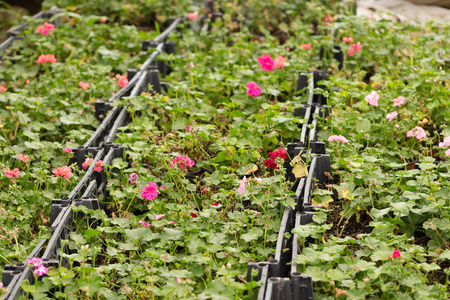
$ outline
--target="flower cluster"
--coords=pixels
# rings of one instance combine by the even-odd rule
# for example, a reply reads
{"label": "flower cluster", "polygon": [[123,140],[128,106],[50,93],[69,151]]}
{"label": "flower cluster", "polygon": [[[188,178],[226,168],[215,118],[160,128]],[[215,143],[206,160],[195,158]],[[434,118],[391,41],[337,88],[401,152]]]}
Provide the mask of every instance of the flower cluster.
{"label": "flower cluster", "polygon": [[150,224],[144,221],[140,220],[139,223],[140,224],[144,226],[145,227],[149,227],[150,225]]}
{"label": "flower cluster", "polygon": [[0,86],[0,92],[3,93],[7,91],[7,88],[3,86]]}
{"label": "flower cluster", "polygon": [[139,181],[139,176],[137,174],[134,173],[130,174],[130,175],[128,180],[130,184],[137,184]]}
{"label": "flower cluster", "polygon": [[399,97],[393,100],[393,104],[394,108],[396,106],[400,106],[404,104],[405,103],[404,98],[405,97],[400,96]]}
{"label": "flower cluster", "polygon": [[20,172],[18,168],[16,168],[12,170],[11,171],[8,167],[7,169],[3,170],[4,175],[9,178],[10,178],[10,179],[14,177],[19,178],[20,174]]}
{"label": "flower cluster", "polygon": [[47,22],[46,22],[42,25],[38,26],[38,28],[36,30],[37,33],[41,33],[44,36],[50,33],[55,30],[55,25]]}
{"label": "flower cluster", "polygon": [[301,44],[300,47],[306,50],[311,50],[312,48],[311,44],[309,43],[305,43],[307,44]]}
{"label": "flower cluster", "polygon": [[268,71],[271,71],[272,69],[281,68],[279,67],[283,68],[284,66],[284,62],[288,61],[287,60],[286,58],[282,56],[278,56],[274,61],[269,53],[258,58],[258,62],[261,66],[261,69]]}
{"label": "flower cluster", "polygon": [[43,265],[43,259],[34,257],[29,260],[28,259],[28,264],[30,267],[34,267],[34,273],[38,275],[38,276],[42,276],[48,273],[48,269]]}
{"label": "flower cluster", "polygon": [[62,167],[57,168],[52,171],[52,173],[55,174],[51,176],[54,177],[61,176],[65,178],[65,179],[69,179],[73,174],[72,175],[72,170],[70,167],[66,166],[62,166]]}
{"label": "flower cluster", "polygon": [[[447,136],[449,137],[444,138],[443,142],[439,143],[439,148],[446,147],[450,147],[450,136]],[[450,156],[450,148],[445,151],[446,156]]]}
{"label": "flower cluster", "polygon": [[248,85],[247,86],[248,90],[247,89],[247,94],[253,97],[255,97],[261,94],[261,88],[254,82],[250,82],[246,84]]}
{"label": "flower cluster", "polygon": [[376,91],[372,91],[370,94],[365,97],[365,99],[369,104],[374,106],[378,106],[378,101],[380,96],[379,95]]}
{"label": "flower cluster", "polygon": [[[84,164],[83,162],[82,165],[83,169],[85,170],[91,165],[94,160],[93,158],[87,157],[85,160]],[[94,170],[94,171],[99,172],[101,172],[101,167],[103,162],[102,160],[98,160],[96,163]]]}
{"label": "flower cluster", "polygon": [[77,84],[84,90],[87,90],[85,89],[89,88],[90,84],[89,83],[85,83],[81,81]]}
{"label": "flower cluster", "polygon": [[350,47],[349,51],[346,53],[351,56],[352,56],[357,52],[358,52],[362,50],[362,46],[360,42],[355,43],[357,44],[351,44]]}
{"label": "flower cluster", "polygon": [[36,62],[39,66],[39,64],[49,62],[53,64],[57,62],[57,61],[56,57],[52,54],[43,54],[39,56],[37,61]]}
{"label": "flower cluster", "polygon": [[351,37],[344,37],[342,38],[343,42],[353,43],[353,38]]}
{"label": "flower cluster", "polygon": [[30,156],[28,155],[23,155],[22,153],[18,155],[18,159],[24,162],[28,162],[30,158]]}
{"label": "flower cluster", "polygon": [[128,80],[126,76],[121,76],[120,74],[116,74],[116,77],[115,77],[117,80],[118,85],[122,88],[128,85]]}
{"label": "flower cluster", "polygon": [[72,149],[68,148],[63,148],[63,152],[68,153],[68,154],[72,152]]}
{"label": "flower cluster", "polygon": [[422,139],[427,137],[427,135],[425,131],[422,127],[418,126],[416,126],[416,127],[411,130],[410,129],[407,133],[407,138],[415,136],[418,140]]}
{"label": "flower cluster", "polygon": [[341,135],[333,135],[328,138],[329,143],[330,142],[334,142],[338,141],[342,143],[347,143],[350,141],[343,136]]}
{"label": "flower cluster", "polygon": [[277,156],[278,157],[282,159],[287,159],[286,150],[282,148],[279,148],[278,150],[271,152],[268,153],[270,157],[271,158],[265,159],[264,164],[267,167],[274,169],[278,169],[278,163],[276,160]]}
{"label": "flower cluster", "polygon": [[395,111],[391,113],[388,113],[386,116],[387,120],[388,118],[390,122],[397,117],[398,113]]}
{"label": "flower cluster", "polygon": [[170,168],[174,168],[175,165],[178,165],[181,170],[187,171],[187,168],[185,167],[193,167],[195,164],[195,162],[188,157],[188,155],[184,156],[186,157],[180,156],[177,157],[172,159],[170,163]]}
{"label": "flower cluster", "polygon": [[149,201],[155,199],[158,195],[158,188],[156,184],[157,183],[151,182],[149,184],[145,186],[142,190],[141,197]]}
{"label": "flower cluster", "polygon": [[239,183],[238,193],[245,193],[245,187],[247,183],[251,181],[255,181],[259,184],[261,184],[262,179],[260,178],[247,178],[245,175],[244,177]]}

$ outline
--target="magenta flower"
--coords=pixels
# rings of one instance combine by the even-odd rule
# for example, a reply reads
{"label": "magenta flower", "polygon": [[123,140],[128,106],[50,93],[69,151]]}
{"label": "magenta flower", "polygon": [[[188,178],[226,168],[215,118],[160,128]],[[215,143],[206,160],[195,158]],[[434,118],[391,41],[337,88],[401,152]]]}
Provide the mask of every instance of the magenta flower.
{"label": "magenta flower", "polygon": [[333,142],[338,141],[342,143],[347,143],[350,141],[343,136],[341,135],[333,135],[328,138],[329,143],[330,142]]}
{"label": "magenta flower", "polygon": [[185,131],[188,132],[192,132],[192,126],[193,125],[189,124],[185,126]]}
{"label": "magenta flower", "polygon": [[450,136],[445,138],[444,138],[443,142],[439,143],[439,148],[445,147],[449,147],[450,145]]}
{"label": "magenta flower", "polygon": [[376,91],[372,91],[370,94],[365,97],[365,99],[369,104],[374,106],[378,106],[379,95]]}
{"label": "magenta flower", "polygon": [[393,101],[393,105],[394,107],[396,106],[400,106],[404,104],[405,103],[404,98],[405,97],[400,96],[399,97],[394,99]]}
{"label": "magenta flower", "polygon": [[250,82],[246,84],[248,85],[247,86],[248,90],[247,89],[247,94],[253,97],[255,97],[261,94],[262,91],[260,87],[254,82]]}
{"label": "magenta flower", "polygon": [[271,71],[274,67],[274,61],[269,53],[258,58],[258,61],[261,66],[261,69],[268,71]]}
{"label": "magenta flower", "polygon": [[150,182],[149,184],[145,186],[142,190],[141,197],[143,197],[145,199],[150,201],[151,200],[155,199],[158,195],[158,189],[157,185],[153,182]]}
{"label": "magenta flower", "polygon": [[155,220],[159,220],[165,217],[167,215],[163,214],[158,214],[160,215],[155,215]]}
{"label": "magenta flower", "polygon": [[401,254],[399,250],[394,250],[392,256],[394,259],[402,257],[401,256]]}
{"label": "magenta flower", "polygon": [[42,276],[48,273],[48,269],[44,266],[42,265],[40,266],[34,270],[34,273],[38,275],[38,276]]}
{"label": "magenta flower", "polygon": [[184,156],[186,157],[180,156],[179,156],[171,160],[170,164],[170,168],[174,168],[175,165],[178,165],[182,170],[187,171],[186,165],[188,167],[193,167],[195,164],[195,162],[188,157],[188,155]]}
{"label": "magenta flower", "polygon": [[130,175],[128,180],[130,184],[134,184],[138,183],[139,177],[137,174],[134,173],[130,174]]}
{"label": "magenta flower", "polygon": [[386,118],[390,120],[388,121],[391,121],[397,117],[398,113],[395,111],[391,113],[388,113],[386,116]]}
{"label": "magenta flower", "polygon": [[44,261],[40,258],[34,257],[28,260],[28,264],[32,267],[38,267],[42,266],[43,262]]}
{"label": "magenta flower", "polygon": [[140,224],[144,226],[145,227],[149,227],[150,225],[150,224],[144,221],[140,220],[139,223]]}
{"label": "magenta flower", "polygon": [[419,140],[427,137],[427,135],[425,131],[422,127],[418,126],[417,126],[411,130],[407,132],[407,137],[412,137],[414,136]]}
{"label": "magenta flower", "polygon": [[177,223],[173,221],[169,221],[170,224],[177,225]]}
{"label": "magenta flower", "polygon": [[81,81],[77,84],[84,90],[87,90],[85,89],[89,88],[90,84],[89,83],[85,83]]}

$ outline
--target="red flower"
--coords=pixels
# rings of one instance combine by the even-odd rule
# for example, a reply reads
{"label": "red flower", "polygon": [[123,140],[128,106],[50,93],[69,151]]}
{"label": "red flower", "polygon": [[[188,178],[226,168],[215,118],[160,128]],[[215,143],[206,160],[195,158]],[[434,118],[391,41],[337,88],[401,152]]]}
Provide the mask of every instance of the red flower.
{"label": "red flower", "polygon": [[269,159],[265,159],[264,164],[264,166],[274,169],[277,169],[278,167],[278,163],[272,158],[267,158]]}
{"label": "red flower", "polygon": [[192,218],[197,218],[197,215],[195,213],[191,212],[190,215],[191,213]]}

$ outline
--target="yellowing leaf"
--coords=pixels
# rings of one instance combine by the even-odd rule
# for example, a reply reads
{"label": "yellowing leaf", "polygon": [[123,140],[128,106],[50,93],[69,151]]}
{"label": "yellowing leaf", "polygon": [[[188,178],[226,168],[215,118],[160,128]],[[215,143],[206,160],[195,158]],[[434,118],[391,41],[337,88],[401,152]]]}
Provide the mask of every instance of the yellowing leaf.
{"label": "yellowing leaf", "polygon": [[295,165],[292,170],[292,172],[295,176],[295,178],[307,177],[308,173],[307,167],[304,163],[300,162],[296,164]]}
{"label": "yellowing leaf", "polygon": [[254,165],[251,167],[247,170],[246,169],[245,175],[248,175],[258,170],[258,166],[256,165]]}

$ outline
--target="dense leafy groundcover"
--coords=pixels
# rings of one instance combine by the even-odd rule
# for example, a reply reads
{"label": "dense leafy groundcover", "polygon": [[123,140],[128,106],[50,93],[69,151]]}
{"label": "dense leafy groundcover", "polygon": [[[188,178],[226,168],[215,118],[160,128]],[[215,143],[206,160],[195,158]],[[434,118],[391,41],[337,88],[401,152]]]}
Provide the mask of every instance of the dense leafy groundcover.
{"label": "dense leafy groundcover", "polygon": [[[293,117],[293,110],[306,102],[306,97],[294,93],[298,72],[327,67],[332,74],[326,89],[315,91],[325,95],[334,112],[322,124],[319,139],[327,142],[327,151],[332,156],[334,185],[315,192],[313,202],[320,206],[312,224],[299,226],[293,232],[299,236],[300,254],[294,259],[300,272],[313,276],[316,299],[448,299],[449,251],[449,170],[449,109],[448,45],[449,29],[447,24],[430,23],[417,27],[384,21],[372,23],[361,17],[339,15],[341,5],[317,3],[317,8],[294,18],[295,1],[247,3],[252,14],[259,11],[264,18],[251,18],[247,26],[238,26],[245,6],[219,3],[225,17],[237,22],[216,23],[210,32],[195,33],[186,26],[180,35],[173,38],[182,57],[163,56],[175,71],[165,79],[170,89],[166,95],[148,94],[116,101],[114,105],[127,105],[132,120],[114,142],[128,146],[127,157],[115,159],[107,168],[109,197],[102,199],[107,209],[94,211],[79,207],[86,215],[67,242],[72,254],[64,254],[73,268],[52,268],[34,285],[24,285],[25,297],[45,298],[104,298],[225,299],[250,298],[245,292],[258,285],[244,281],[248,261],[266,261],[273,255],[283,206],[293,205],[282,165],[283,147],[298,138],[303,120]],[[62,149],[80,145],[97,125],[74,117],[79,110],[84,119],[94,112],[89,104],[117,90],[113,77],[141,59],[128,54],[139,51],[139,42],[132,46],[122,29],[142,37],[133,27],[105,27],[98,17],[70,15],[69,21],[48,36],[25,31],[23,40],[1,74],[8,84],[4,99],[12,108],[4,110],[3,178],[5,238],[3,244],[6,261],[21,260],[29,249],[26,243],[38,234],[48,237],[48,229],[43,225],[51,199],[65,195],[77,181],[77,171],[71,178],[51,177],[51,170],[67,164],[68,156]],[[333,60],[318,60],[319,50],[334,44],[341,45],[346,59],[341,70]],[[28,75],[39,55],[31,49],[45,50],[53,48],[57,64],[45,63]],[[78,37],[88,34],[82,24],[109,41],[90,47],[90,42],[83,44]],[[42,107],[49,107],[61,119],[80,123],[62,122],[50,130]],[[260,25],[279,17],[278,10],[292,13],[277,29]],[[29,162],[20,159],[19,154],[33,155]],[[73,129],[86,130],[79,136],[71,136]],[[17,167],[21,173],[18,179],[11,172]],[[78,81],[90,82],[85,91]],[[98,220],[93,228],[88,216]],[[88,75],[89,67],[98,71]],[[20,83],[31,77],[29,85]]]}

